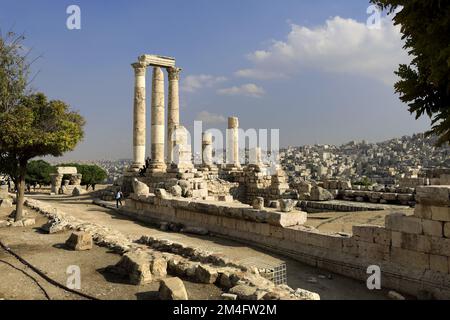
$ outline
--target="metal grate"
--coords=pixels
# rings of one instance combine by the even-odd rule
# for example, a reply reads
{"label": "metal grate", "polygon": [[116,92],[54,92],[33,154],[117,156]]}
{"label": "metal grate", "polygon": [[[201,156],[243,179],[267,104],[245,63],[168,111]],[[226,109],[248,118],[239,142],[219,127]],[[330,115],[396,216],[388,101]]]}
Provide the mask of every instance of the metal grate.
{"label": "metal grate", "polygon": [[287,284],[287,268],[286,263],[280,260],[275,260],[270,262],[262,260],[256,257],[251,257],[241,260],[240,262],[245,265],[249,267],[255,267],[259,270],[260,275],[271,281],[276,285]]}

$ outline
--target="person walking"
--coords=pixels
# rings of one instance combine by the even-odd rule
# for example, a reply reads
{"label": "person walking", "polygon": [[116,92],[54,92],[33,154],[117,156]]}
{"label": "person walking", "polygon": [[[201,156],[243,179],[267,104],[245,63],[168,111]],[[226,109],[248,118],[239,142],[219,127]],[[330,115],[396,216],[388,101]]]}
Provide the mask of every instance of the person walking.
{"label": "person walking", "polygon": [[116,201],[116,207],[119,208],[119,203],[121,207],[122,206],[122,202],[121,199],[123,198],[123,194],[121,190],[118,190],[116,193],[115,197]]}

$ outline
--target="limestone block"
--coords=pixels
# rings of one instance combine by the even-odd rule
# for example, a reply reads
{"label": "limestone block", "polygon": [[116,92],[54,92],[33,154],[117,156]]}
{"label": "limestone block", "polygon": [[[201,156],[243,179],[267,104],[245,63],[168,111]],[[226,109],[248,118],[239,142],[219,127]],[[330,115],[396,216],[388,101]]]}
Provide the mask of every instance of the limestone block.
{"label": "limestone block", "polygon": [[387,215],[385,218],[385,225],[387,229],[395,231],[401,231],[402,223],[403,219],[407,216],[405,214],[401,213],[392,213],[394,214]]}
{"label": "limestone block", "polygon": [[23,220],[23,225],[24,227],[31,226],[35,225],[35,219],[33,218],[28,218]]}
{"label": "limestone block", "polygon": [[243,284],[239,284],[229,290],[229,293],[234,294],[238,296],[239,300],[253,300],[253,298],[256,292],[257,288],[247,285]]}
{"label": "limestone block", "polygon": [[318,186],[313,186],[310,193],[310,199],[313,201],[324,201],[333,200],[334,198],[334,196],[327,190]]}
{"label": "limestone block", "polygon": [[92,237],[89,233],[85,232],[74,232],[65,243],[67,247],[73,250],[78,251],[90,250],[93,246],[93,241]]}
{"label": "limestone block", "polygon": [[448,265],[449,260],[447,256],[442,256],[430,254],[430,269],[436,271],[443,273],[448,273],[449,271],[449,263]]}
{"label": "limestone block", "polygon": [[439,237],[443,237],[443,222],[439,221],[429,220],[421,220],[423,221],[422,226],[423,224],[423,233],[426,235],[434,236]]}
{"label": "limestone block", "polygon": [[450,206],[432,206],[430,208],[432,216],[432,220],[447,222],[450,222]]}
{"label": "limestone block", "polygon": [[3,198],[5,199],[0,199],[0,208],[9,208],[13,207],[13,200],[10,198]]}
{"label": "limestone block", "polygon": [[133,190],[135,195],[139,196],[144,195],[148,195],[150,194],[149,187],[144,183],[135,178],[133,181]]}
{"label": "limestone block", "polygon": [[386,201],[396,201],[398,196],[396,193],[382,193],[381,198]]}
{"label": "limestone block", "polygon": [[414,216],[419,218],[428,219],[432,219],[432,213],[431,206],[417,203],[415,206],[414,212]]}
{"label": "limestone block", "polygon": [[409,217],[404,217],[401,221],[401,227],[400,231],[402,231],[406,233],[417,234],[422,234],[423,230],[422,219],[415,217],[407,216]]}
{"label": "limestone block", "polygon": [[375,261],[379,261],[388,260],[389,258],[389,246],[366,242],[361,241],[358,245],[358,254],[361,258]]}
{"label": "limestone block", "polygon": [[297,203],[298,202],[291,199],[282,199],[278,202],[280,202],[280,207],[282,212],[287,213],[292,211],[296,205]]}
{"label": "limestone block", "polygon": [[199,265],[195,272],[195,276],[197,281],[201,283],[211,284],[215,282],[217,280],[218,276],[218,275],[217,271],[210,267],[205,265]]}
{"label": "limestone block", "polygon": [[121,258],[114,268],[119,273],[128,276],[130,283],[135,285],[139,285],[146,284],[151,282],[153,277],[152,276],[149,255],[139,252],[126,252]]}
{"label": "limestone block", "polygon": [[167,276],[167,261],[161,256],[153,256],[150,262],[150,268],[153,278],[159,279],[164,278]]}
{"label": "limestone block", "polygon": [[176,277],[168,278],[160,281],[159,294],[160,300],[188,300],[187,292],[182,280]]}
{"label": "limestone block", "polygon": [[253,201],[252,205],[254,209],[258,210],[262,210],[264,207],[264,198],[262,197],[256,197]]}
{"label": "limestone block", "polygon": [[296,211],[282,213],[278,212],[268,212],[268,220],[267,222],[271,225],[284,227],[288,227],[305,224],[307,220],[307,213],[305,212],[296,210]]}
{"label": "limestone block", "polygon": [[387,228],[380,227],[376,227],[378,228],[374,228],[374,242],[378,244],[387,245],[389,245],[391,241],[391,236],[392,232],[391,231],[386,229]]}
{"label": "limestone block", "polygon": [[74,188],[72,192],[72,196],[79,196],[86,193],[86,189],[85,191],[81,186],[78,186]]}
{"label": "limestone block", "polygon": [[450,239],[444,238],[435,237],[431,237],[431,248],[430,252],[433,254],[446,256],[450,257]]}
{"label": "limestone block", "polygon": [[450,206],[450,186],[439,186],[433,185],[435,186],[420,186],[416,188],[416,202],[423,204],[427,204],[441,206]]}
{"label": "limestone block", "polygon": [[374,242],[374,231],[375,227],[371,225],[356,225],[352,227],[352,232],[356,240],[372,243]]}
{"label": "limestone block", "polygon": [[431,251],[431,237],[427,236],[397,232],[392,232],[392,246],[398,248],[421,252],[426,253]]}
{"label": "limestone block", "polygon": [[415,251],[398,248],[392,248],[391,250],[390,261],[397,263],[403,266],[414,269],[424,270],[430,268],[430,254],[422,253]]}
{"label": "limestone block", "polygon": [[444,235],[446,238],[450,238],[450,222],[446,222],[444,225]]}
{"label": "limestone block", "polygon": [[77,174],[77,168],[75,167],[57,167],[57,172],[59,175],[63,175],[67,174],[68,175]]}
{"label": "limestone block", "polygon": [[221,296],[222,300],[237,300],[238,296],[235,294],[226,293],[222,293]]}
{"label": "limestone block", "polygon": [[178,185],[176,185],[169,187],[169,190],[168,190],[171,195],[175,197],[181,197],[183,192],[182,187]]}

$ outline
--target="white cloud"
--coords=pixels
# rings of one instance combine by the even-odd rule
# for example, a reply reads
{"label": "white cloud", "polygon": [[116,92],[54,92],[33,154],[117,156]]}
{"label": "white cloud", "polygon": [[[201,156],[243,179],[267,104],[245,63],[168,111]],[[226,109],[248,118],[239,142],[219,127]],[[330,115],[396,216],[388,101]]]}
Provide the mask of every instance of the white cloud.
{"label": "white cloud", "polygon": [[381,28],[368,28],[365,23],[358,22],[352,19],[346,19],[339,17],[335,17],[326,21],[324,25],[313,28],[292,24],[292,28],[285,41],[273,41],[268,48],[251,53],[248,57],[253,64],[252,68],[236,71],[237,76],[260,80],[278,78],[282,76],[291,76],[298,73],[307,68],[328,72],[342,73],[366,76],[391,85],[395,79],[393,72],[399,63],[407,63],[410,59],[405,50],[402,49],[403,43],[400,32],[400,26],[394,26],[389,17],[381,18]]}
{"label": "white cloud", "polygon": [[197,115],[196,120],[198,120],[208,124],[217,124],[224,123],[227,121],[226,118],[222,115],[211,113],[207,111],[202,111]]}
{"label": "white cloud", "polygon": [[182,81],[182,86],[181,88],[183,91],[192,93],[197,91],[203,88],[210,88],[214,86],[227,80],[225,77],[218,77],[210,75],[200,74],[202,75],[190,75],[186,77]]}
{"label": "white cloud", "polygon": [[248,83],[250,84],[246,84],[239,86],[235,86],[228,88],[219,89],[216,93],[223,95],[241,95],[253,97],[260,97],[264,95],[265,93],[264,89],[252,83]]}

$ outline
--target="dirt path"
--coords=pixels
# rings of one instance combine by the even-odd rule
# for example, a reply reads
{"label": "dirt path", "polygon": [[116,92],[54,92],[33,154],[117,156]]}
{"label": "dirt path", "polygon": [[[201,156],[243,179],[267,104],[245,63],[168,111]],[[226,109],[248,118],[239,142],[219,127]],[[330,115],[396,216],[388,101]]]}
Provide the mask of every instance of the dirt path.
{"label": "dirt path", "polygon": [[[120,215],[115,211],[92,204],[92,199],[88,196],[74,197],[34,195],[33,198],[49,203],[57,209],[70,214],[77,218],[109,227],[133,238],[139,238],[144,235],[175,241],[179,241],[190,246],[205,248],[209,251],[223,254],[237,261],[248,263],[256,263],[261,262],[274,265],[285,262],[287,266],[288,285],[294,288],[299,287],[319,293],[323,299],[386,299],[386,291],[373,292],[367,289],[364,283],[309,266],[291,259],[279,256],[238,242],[210,236],[198,236],[162,231],[154,227],[132,220],[127,217]],[[312,278],[316,279],[315,283],[310,282]],[[321,277],[330,275],[330,279]]]}
{"label": "dirt path", "polygon": [[[159,283],[156,281],[146,285],[138,286],[131,285],[123,280],[103,271],[107,266],[116,264],[120,260],[120,255],[113,253],[102,247],[94,246],[92,250],[86,251],[71,251],[64,248],[63,244],[70,235],[69,231],[56,234],[42,234],[38,227],[47,222],[46,218],[36,213],[37,221],[35,227],[13,228],[0,228],[0,240],[32,265],[45,272],[46,275],[66,286],[68,277],[67,270],[69,266],[79,266],[81,273],[81,287],[79,291],[103,300],[115,299],[134,300],[148,299],[153,300],[158,298]],[[49,283],[44,279],[4,250],[0,248],[0,299],[25,300],[47,299],[60,300],[84,299],[78,295],[68,292]],[[220,289],[213,285],[207,285],[183,281],[191,299],[218,299],[221,293]],[[4,218],[9,212],[4,209],[0,209],[0,219]]]}

